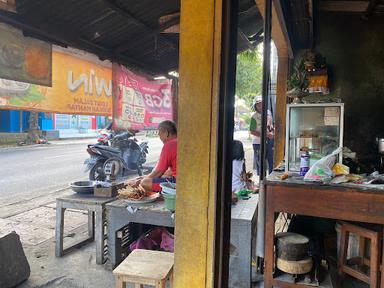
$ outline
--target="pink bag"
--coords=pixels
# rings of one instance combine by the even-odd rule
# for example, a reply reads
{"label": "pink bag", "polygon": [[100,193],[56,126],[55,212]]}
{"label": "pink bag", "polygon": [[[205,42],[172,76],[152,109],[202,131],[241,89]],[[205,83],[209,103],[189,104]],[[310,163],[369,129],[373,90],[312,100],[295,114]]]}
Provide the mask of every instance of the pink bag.
{"label": "pink bag", "polygon": [[174,235],[168,232],[169,231],[163,228],[164,230],[162,234],[162,242],[161,240],[160,248],[164,251],[170,252],[174,252]]}
{"label": "pink bag", "polygon": [[161,250],[169,252],[174,252],[174,236],[170,233],[163,227],[157,227],[140,236],[137,240],[130,244],[130,250],[132,251],[136,249],[155,250]]}

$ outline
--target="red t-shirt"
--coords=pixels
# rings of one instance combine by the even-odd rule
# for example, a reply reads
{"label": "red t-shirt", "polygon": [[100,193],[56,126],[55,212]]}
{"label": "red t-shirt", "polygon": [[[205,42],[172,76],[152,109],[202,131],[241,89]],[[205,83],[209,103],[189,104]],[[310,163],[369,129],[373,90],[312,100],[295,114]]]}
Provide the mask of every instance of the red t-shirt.
{"label": "red t-shirt", "polygon": [[165,171],[169,168],[171,168],[172,172],[172,176],[176,177],[177,147],[177,138],[175,138],[165,143],[163,147],[161,152],[159,161],[156,166],[155,170]]}

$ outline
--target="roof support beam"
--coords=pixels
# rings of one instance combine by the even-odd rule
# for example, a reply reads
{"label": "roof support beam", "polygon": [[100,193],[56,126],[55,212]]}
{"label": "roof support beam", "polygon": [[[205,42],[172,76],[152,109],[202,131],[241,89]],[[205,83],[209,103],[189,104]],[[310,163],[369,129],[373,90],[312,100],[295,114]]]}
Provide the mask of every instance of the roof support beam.
{"label": "roof support beam", "polygon": [[56,35],[53,35],[47,32],[40,29],[24,23],[18,20],[14,15],[15,14],[9,15],[11,14],[1,11],[0,12],[0,22],[2,22],[12,26],[23,31],[23,32],[32,34],[37,36],[37,38],[41,38],[45,40],[49,40],[57,44],[65,47],[69,45],[69,43]]}
{"label": "roof support beam", "polygon": [[[105,5],[110,9],[133,22],[136,25],[147,31],[149,33],[153,34],[155,29],[152,28],[148,26],[145,23],[138,19],[133,15],[125,10],[124,10],[119,7],[113,2],[110,0],[104,0]],[[177,48],[173,42],[164,36],[162,35],[157,36],[167,43],[172,49],[176,49]],[[123,52],[122,47],[117,47],[115,51],[119,52]]]}
{"label": "roof support beam", "polygon": [[[293,58],[293,52],[289,37],[286,26],[285,21],[280,3],[280,0],[273,0],[272,7],[272,38],[276,46],[279,55],[285,55],[288,53],[289,57]],[[265,7],[265,0],[254,0],[261,14],[264,19]]]}
{"label": "roof support beam", "polygon": [[369,4],[368,2],[364,1],[320,1],[319,4],[319,10],[323,11],[334,12],[346,12],[359,13],[363,13],[367,11]]}
{"label": "roof support beam", "polygon": [[15,14],[11,14],[0,10],[0,21],[19,29],[23,31],[26,35],[30,35],[41,40],[57,44],[64,47],[71,46],[75,48],[81,49],[97,55],[100,59],[109,59],[110,61],[114,61],[133,68],[153,75],[164,74],[167,72],[152,64],[137,60],[135,60],[128,56],[113,52],[101,46],[80,37],[74,37],[70,35],[62,33],[57,33],[53,34],[48,31],[35,27],[29,23],[25,23],[17,18]]}
{"label": "roof support beam", "polygon": [[250,49],[254,49],[254,45],[251,43],[249,39],[239,27],[237,33],[239,38],[246,43],[247,47]]}
{"label": "roof support beam", "polygon": [[381,0],[370,0],[369,4],[368,5],[367,10],[365,12],[365,17],[369,17],[372,13],[374,9],[380,1]]}
{"label": "roof support beam", "polygon": [[[155,29],[150,32],[151,34],[156,35],[160,34],[160,33],[168,28],[180,23],[180,18],[178,17],[172,19]],[[127,51],[132,44],[132,40],[128,42],[122,43],[122,44],[118,46],[113,50],[116,52],[122,52]],[[163,36],[162,36],[163,38],[165,37]]]}
{"label": "roof support beam", "polygon": [[[180,17],[175,17],[177,18],[173,18],[166,22],[165,22],[159,26],[160,27],[153,31],[155,31],[155,33],[179,33],[180,31]],[[169,30],[171,31],[166,31]]]}

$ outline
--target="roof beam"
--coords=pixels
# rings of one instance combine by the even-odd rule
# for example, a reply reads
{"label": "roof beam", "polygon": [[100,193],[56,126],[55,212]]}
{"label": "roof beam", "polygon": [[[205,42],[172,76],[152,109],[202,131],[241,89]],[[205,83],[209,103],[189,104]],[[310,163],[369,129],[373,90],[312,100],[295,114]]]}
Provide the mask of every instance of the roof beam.
{"label": "roof beam", "polygon": [[365,12],[365,17],[369,17],[372,13],[374,9],[380,1],[381,0],[370,0],[367,8]]}
{"label": "roof beam", "polygon": [[[276,46],[279,55],[288,55],[293,59],[293,52],[286,25],[281,6],[280,0],[273,0],[272,5],[272,38]],[[262,17],[264,18],[265,6],[265,0],[254,0],[257,6]]]}
{"label": "roof beam", "polygon": [[179,33],[180,31],[180,19],[179,17],[175,17],[166,22],[162,23],[155,31],[155,33]]}
{"label": "roof beam", "polygon": [[0,21],[12,26],[25,32],[33,34],[46,40],[47,39],[59,45],[63,46],[67,46],[70,44],[69,43],[56,35],[54,35],[40,29],[24,23],[18,20],[14,15],[15,14],[11,15],[10,14],[2,11],[0,11]]}
{"label": "roof beam", "polygon": [[[124,10],[119,7],[113,2],[110,0],[104,0],[103,2],[105,3],[108,8],[112,10],[131,21],[136,25],[142,28],[148,32],[149,33],[153,34],[155,30],[140,20],[138,19],[133,15],[125,10]],[[170,40],[164,36],[160,34],[159,37],[173,49],[177,48],[175,44]],[[115,50],[115,51],[119,52],[123,52],[125,51],[121,49],[125,47],[118,46]],[[128,44],[126,43],[121,46]]]}
{"label": "roof beam", "polygon": [[370,3],[369,3],[365,1],[320,1],[319,4],[319,10],[323,11],[334,12],[347,12],[358,13],[362,13],[366,12]]}
{"label": "roof beam", "polygon": [[[156,35],[160,34],[160,33],[168,28],[180,23],[180,18],[178,17],[171,20],[170,20],[157,28],[153,30],[152,30],[151,34]],[[131,47],[132,43],[132,41],[128,41],[121,44],[114,49],[115,52],[119,52],[120,53],[126,51]]]}
{"label": "roof beam", "polygon": [[102,59],[108,59],[111,61],[115,61],[141,71],[154,75],[166,73],[164,70],[149,63],[146,63],[142,61],[136,60],[126,55],[123,55],[119,53],[115,53],[103,47],[81,37],[74,37],[68,34],[60,33],[56,30],[55,33],[42,29],[33,26],[29,23],[25,23],[17,18],[15,14],[11,14],[0,10],[0,21],[19,29],[23,31],[27,35],[32,35],[36,38],[40,39],[44,41],[51,42],[65,47],[70,46],[87,51],[96,55]]}
{"label": "roof beam", "polygon": [[239,27],[238,29],[238,37],[246,43],[246,44],[249,49],[254,49],[254,45],[251,43],[249,39]]}

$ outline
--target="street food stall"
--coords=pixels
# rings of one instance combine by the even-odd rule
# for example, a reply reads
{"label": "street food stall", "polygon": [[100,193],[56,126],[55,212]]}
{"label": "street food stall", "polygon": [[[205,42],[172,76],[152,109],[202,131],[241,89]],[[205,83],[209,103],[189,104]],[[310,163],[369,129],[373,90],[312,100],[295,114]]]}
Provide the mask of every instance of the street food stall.
{"label": "street food stall", "polygon": [[[83,1],[66,4],[62,1],[16,1],[16,12],[0,11],[0,20],[22,30],[26,35],[63,46],[73,46],[130,67],[149,76],[167,76],[176,69],[179,73],[177,106],[178,136],[178,195],[174,222],[170,211],[164,209],[164,203],[159,201],[162,217],[152,217],[151,223],[173,226],[175,222],[175,287],[226,287],[229,263],[231,211],[229,191],[231,177],[230,158],[232,138],[236,43],[235,39],[239,40],[241,50],[254,47],[264,38],[265,50],[263,92],[265,101],[269,87],[269,48],[271,37],[276,45],[279,59],[276,93],[277,100],[276,115],[275,163],[279,164],[284,157],[286,118],[286,96],[289,61],[301,48],[313,48],[326,57],[331,69],[329,74],[313,74],[311,91],[325,93],[324,84],[329,80],[331,98],[342,100],[345,110],[344,145],[357,152],[364,162],[374,161],[371,142],[381,133],[384,114],[382,112],[383,74],[382,47],[383,39],[380,1],[319,1],[319,9],[322,13],[319,18],[319,33],[315,43],[314,7],[312,1],[238,1],[222,1],[206,0],[184,1],[166,1],[157,6],[149,0],[136,3],[125,1]],[[257,200],[260,204],[257,209],[262,216],[266,210],[266,218],[258,217],[257,237],[264,239],[264,219],[267,223],[265,253],[259,253],[259,257],[265,257],[265,287],[286,285],[272,277],[274,266],[273,243],[274,234],[273,227],[275,212],[282,212],[382,224],[382,197],[380,189],[358,186],[306,183],[290,175],[283,181],[274,172],[264,182],[265,186]],[[124,215],[125,223],[148,210],[131,208],[132,214],[119,200],[80,204],[72,199],[73,206],[93,205],[99,214],[98,225],[104,227],[103,211],[97,205],[109,208],[107,215]],[[253,234],[255,217],[235,210],[232,215],[246,215],[248,233]],[[117,221],[110,226],[110,234],[124,224]],[[328,121],[334,123],[336,115],[329,115]],[[58,230],[62,229],[63,222],[59,216]],[[266,20],[263,32],[261,16]],[[98,234],[97,239],[104,241],[103,235]],[[297,156],[301,143],[294,150]],[[308,132],[302,138],[315,135]],[[286,287],[295,287],[294,283],[288,283]],[[94,220],[89,216],[90,228]],[[102,260],[100,248],[98,262]],[[110,254],[115,249],[112,242]],[[57,251],[62,252],[61,242]],[[308,70],[312,60],[308,59]],[[261,241],[260,250],[265,249]],[[59,213],[63,214],[64,204]]]}
{"label": "street food stall", "polygon": [[[235,94],[228,82],[234,83],[234,61],[237,51],[253,48],[262,41],[262,18],[254,1],[242,1],[232,7],[229,2],[213,1],[198,1],[184,2],[181,9],[179,1],[167,1],[159,5],[151,1],[142,2],[105,0],[100,2],[84,1],[74,3],[34,1],[12,1],[15,7],[12,11],[0,11],[0,21],[22,30],[24,34],[65,47],[70,46],[93,53],[103,59],[107,59],[128,67],[151,78],[158,76],[173,78],[169,74],[175,75],[180,74],[175,117],[178,121],[179,134],[178,165],[178,198],[175,209],[183,213],[175,213],[176,233],[175,256],[175,286],[212,287],[226,281],[229,256],[229,246],[230,202],[227,196],[231,172],[229,158],[233,124],[233,108],[231,102]],[[103,208],[108,201],[80,201],[76,199],[60,199],[57,231],[63,231],[65,209],[69,206],[94,211],[98,228],[104,227]],[[241,222],[243,217],[246,221],[247,235],[253,236],[257,199],[254,199],[252,208],[243,208],[240,202],[235,213],[236,221]],[[89,98],[97,97],[95,87],[101,84],[93,71],[88,71],[75,83],[81,88],[89,89]],[[89,229],[89,237],[98,239],[97,261],[103,261],[102,243],[104,239],[100,232]],[[250,282],[250,256],[240,252],[239,257],[249,262],[242,272]],[[62,241],[58,241],[57,254],[63,253]],[[223,9],[232,13],[231,17],[223,19]],[[90,229],[95,221],[91,215],[88,220]],[[225,62],[230,53],[232,61],[229,66]],[[221,80],[219,75],[226,75],[230,81]],[[229,44],[222,49],[221,42]],[[236,20],[239,13],[239,26]]]}

